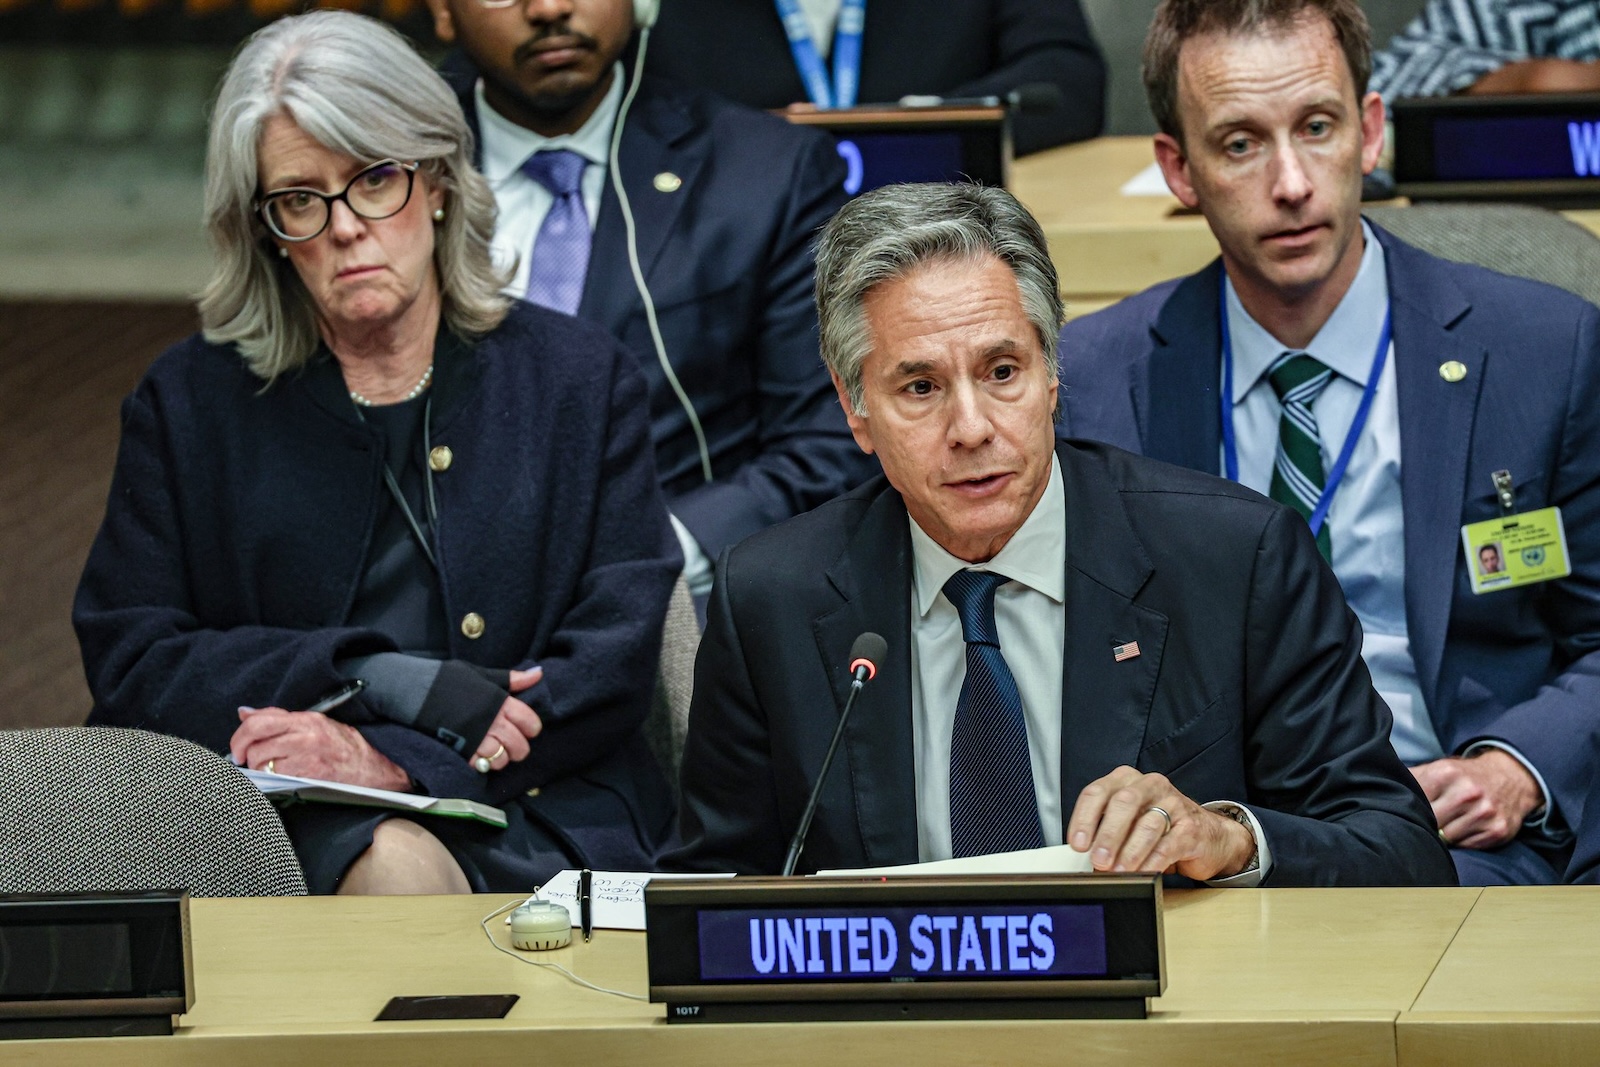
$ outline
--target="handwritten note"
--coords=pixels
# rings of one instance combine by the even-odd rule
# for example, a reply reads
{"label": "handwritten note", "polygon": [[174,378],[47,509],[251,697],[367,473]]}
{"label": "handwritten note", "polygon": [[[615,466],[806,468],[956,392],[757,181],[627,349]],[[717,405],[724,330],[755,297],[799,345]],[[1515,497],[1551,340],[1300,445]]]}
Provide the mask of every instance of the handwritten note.
{"label": "handwritten note", "polygon": [[[732,875],[675,875],[640,872],[615,872],[593,871],[591,883],[593,927],[607,929],[646,930],[643,894],[645,885],[652,880],[716,877],[732,877]],[[577,899],[578,871],[562,870],[544,886],[539,896],[543,899],[561,904],[569,910],[574,928],[580,925],[580,911]]]}

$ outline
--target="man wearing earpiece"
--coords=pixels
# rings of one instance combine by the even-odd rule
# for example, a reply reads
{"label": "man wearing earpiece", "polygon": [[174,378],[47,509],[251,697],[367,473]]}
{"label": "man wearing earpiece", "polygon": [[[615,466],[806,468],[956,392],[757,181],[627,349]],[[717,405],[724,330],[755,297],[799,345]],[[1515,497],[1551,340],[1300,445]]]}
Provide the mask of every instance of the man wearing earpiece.
{"label": "man wearing earpiece", "polygon": [[649,381],[657,468],[683,549],[692,593],[709,592],[712,561],[725,546],[853,488],[872,471],[854,446],[820,360],[812,295],[812,236],[843,202],[843,167],[828,137],[705,93],[644,77],[632,97],[635,54],[624,55],[637,30],[645,43],[658,0],[428,0],[439,38],[458,45],[472,69],[446,70],[480,139],[480,166],[494,189],[500,212],[494,243],[497,260],[517,267],[509,289],[519,297],[603,324],[635,352]]}

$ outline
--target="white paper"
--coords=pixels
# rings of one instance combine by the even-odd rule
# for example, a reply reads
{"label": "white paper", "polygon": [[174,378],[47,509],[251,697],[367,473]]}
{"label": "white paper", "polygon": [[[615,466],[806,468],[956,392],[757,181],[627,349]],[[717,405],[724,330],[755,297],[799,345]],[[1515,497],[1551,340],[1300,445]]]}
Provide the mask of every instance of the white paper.
{"label": "white paper", "polygon": [[1089,873],[1093,870],[1089,854],[1078,852],[1066,845],[905,865],[848,870],[844,869],[819,871],[819,877],[836,877],[870,875],[971,874]]}
{"label": "white paper", "polygon": [[1124,197],[1155,197],[1170,198],[1172,194],[1158,163],[1151,163],[1123,185],[1120,191]]}
{"label": "white paper", "polygon": [[266,795],[295,792],[310,787],[326,790],[337,794],[379,800],[416,810],[427,809],[437,800],[432,797],[314,779],[279,774],[241,768],[244,774]]}
{"label": "white paper", "polygon": [[[731,874],[696,875],[593,871],[591,881],[592,926],[596,928],[644,931],[646,927],[643,893],[645,885],[652,880],[731,877]],[[541,888],[538,898],[564,905],[569,910],[574,928],[581,925],[580,911],[577,899],[578,870],[562,870]]]}

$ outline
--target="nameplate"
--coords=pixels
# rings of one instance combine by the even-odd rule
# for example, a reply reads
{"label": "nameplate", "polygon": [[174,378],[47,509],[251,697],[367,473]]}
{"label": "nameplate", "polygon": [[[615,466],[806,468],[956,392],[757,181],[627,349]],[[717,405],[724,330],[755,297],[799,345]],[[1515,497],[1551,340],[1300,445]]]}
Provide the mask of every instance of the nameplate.
{"label": "nameplate", "polygon": [[1416,199],[1477,199],[1528,200],[1560,207],[1591,207],[1600,202],[1600,94],[1531,94],[1511,96],[1462,96],[1398,100],[1391,106],[1396,130],[1394,174],[1398,194]]}
{"label": "nameplate", "polygon": [[923,876],[809,879],[753,878],[652,883],[644,888],[651,1000],[666,1003],[672,1023],[790,1019],[1144,1016],[1146,999],[1164,989],[1160,878],[1153,876],[1037,875],[1033,876]]}
{"label": "nameplate", "polygon": [[186,891],[123,894],[21,895],[0,897],[0,1039],[78,1036],[142,1036],[172,1033],[172,1016],[189,1011],[194,1000]]}

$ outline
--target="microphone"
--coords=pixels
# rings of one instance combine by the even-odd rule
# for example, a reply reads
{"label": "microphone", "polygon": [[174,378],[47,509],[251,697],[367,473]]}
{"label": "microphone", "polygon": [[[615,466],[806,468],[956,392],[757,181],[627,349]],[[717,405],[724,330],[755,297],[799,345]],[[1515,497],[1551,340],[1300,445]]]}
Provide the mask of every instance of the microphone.
{"label": "microphone", "polygon": [[887,643],[881,635],[868,631],[859,635],[851,645],[849,670],[852,678],[849,694],[826,753],[822,766],[790,843],[781,873],[785,877],[793,874],[810,828],[823,786],[836,753],[837,748],[857,696],[866,683],[874,678],[887,652]]}
{"label": "microphone", "polygon": [[924,108],[957,106],[996,107],[1003,106],[1012,111],[1023,114],[1040,114],[1057,110],[1065,100],[1059,85],[1048,82],[1032,82],[1020,86],[1001,96],[993,95],[974,97],[944,97],[936,95],[906,95],[898,101],[899,106],[906,108]]}

